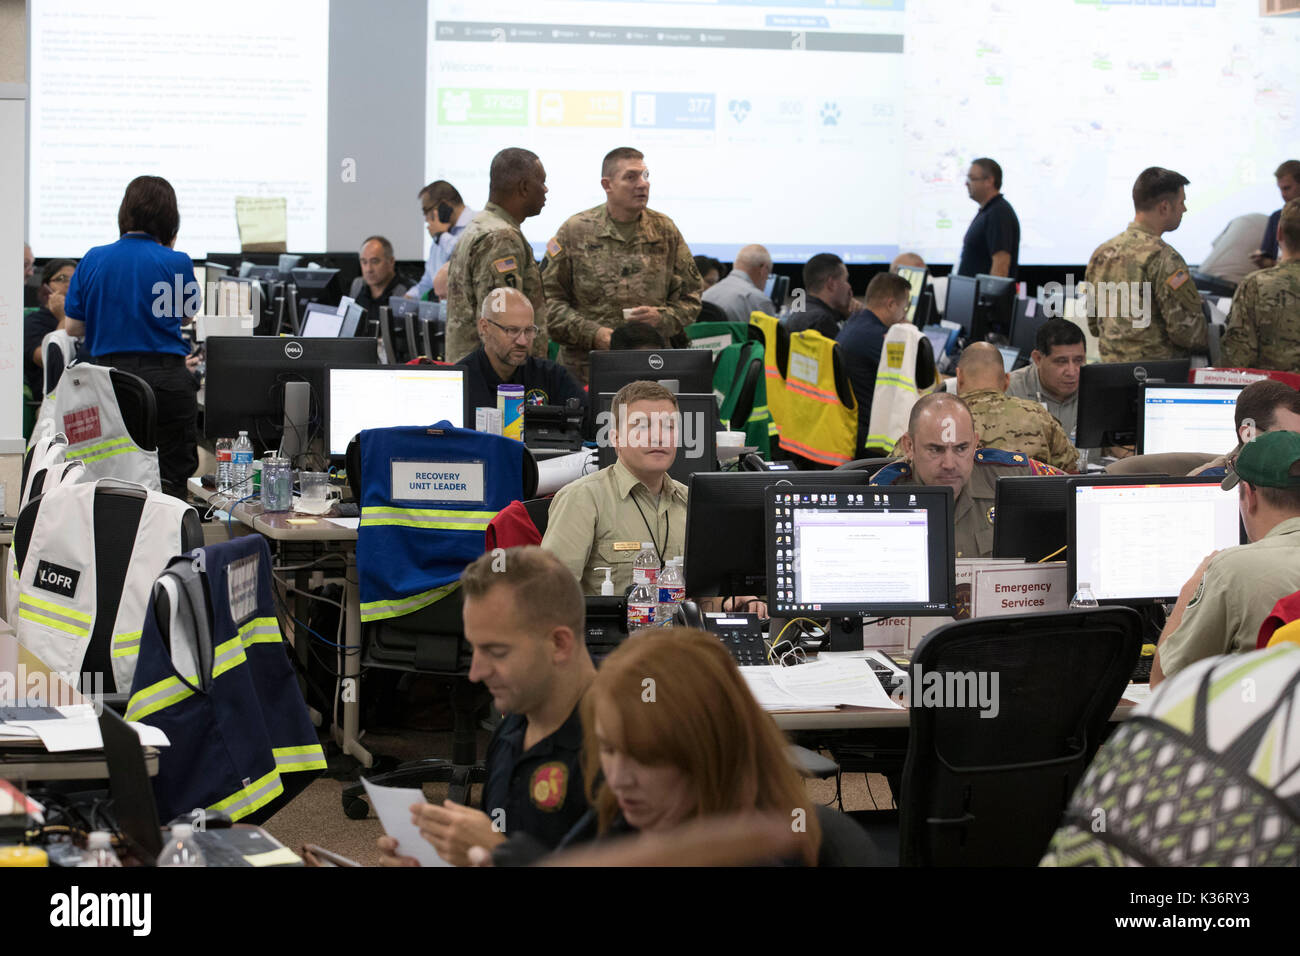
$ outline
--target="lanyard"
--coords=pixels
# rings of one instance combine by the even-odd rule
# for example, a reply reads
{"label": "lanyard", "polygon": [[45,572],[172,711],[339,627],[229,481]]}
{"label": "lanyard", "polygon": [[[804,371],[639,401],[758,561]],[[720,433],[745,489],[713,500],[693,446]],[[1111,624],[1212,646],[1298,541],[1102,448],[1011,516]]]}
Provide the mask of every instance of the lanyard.
{"label": "lanyard", "polygon": [[[650,536],[658,558],[660,570],[664,568],[664,562],[663,551],[656,540],[656,536],[638,501],[637,502],[634,492],[631,497],[641,516]],[[665,525],[664,548],[665,550],[669,541],[670,516],[670,512],[665,512]]]}

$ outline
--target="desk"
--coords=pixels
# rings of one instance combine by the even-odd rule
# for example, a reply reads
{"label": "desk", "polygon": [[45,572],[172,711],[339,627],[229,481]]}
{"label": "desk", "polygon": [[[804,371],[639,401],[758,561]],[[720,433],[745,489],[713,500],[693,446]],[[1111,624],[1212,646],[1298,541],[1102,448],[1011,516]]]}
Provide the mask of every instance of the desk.
{"label": "desk", "polygon": [[[76,751],[52,754],[47,752],[40,741],[0,738],[0,780],[72,780],[103,779],[108,776],[108,769],[102,753],[94,751]],[[69,704],[86,704],[93,703],[63,681],[32,653],[20,645],[12,634],[0,634],[0,674],[13,675],[15,692],[28,693],[26,677],[38,673],[47,679],[57,701]],[[158,750],[151,746],[145,746],[144,753],[149,776],[156,776],[158,768]]]}
{"label": "desk", "polygon": [[[345,569],[342,577],[325,574],[326,579],[342,581],[344,591],[344,678],[353,680],[353,693],[344,694],[342,727],[333,727],[334,738],[343,752],[355,758],[367,769],[373,765],[373,757],[358,740],[359,714],[361,629],[359,579],[357,574],[355,548],[358,531],[334,524],[324,518],[290,512],[265,514],[257,498],[237,504],[231,495],[204,488],[199,480],[190,478],[189,489],[194,496],[216,508],[228,509],[233,518],[245,526],[275,542],[293,544],[316,544],[345,558]],[[295,641],[300,637],[294,628]]]}

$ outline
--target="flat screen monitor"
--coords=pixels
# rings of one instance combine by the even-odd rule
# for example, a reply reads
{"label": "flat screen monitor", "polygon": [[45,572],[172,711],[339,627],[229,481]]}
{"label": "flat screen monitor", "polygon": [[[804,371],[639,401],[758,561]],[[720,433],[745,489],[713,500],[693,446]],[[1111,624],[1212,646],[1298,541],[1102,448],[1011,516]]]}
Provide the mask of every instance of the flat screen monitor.
{"label": "flat screen monitor", "polygon": [[1238,490],[1222,490],[1219,478],[1188,478],[1184,477],[1116,483],[1087,478],[1073,479],[1067,504],[1067,593],[1076,593],[1080,582],[1087,583],[1100,604],[1146,604],[1173,601],[1202,560],[1212,552],[1245,543],[1238,510]]}
{"label": "flat screen monitor", "polygon": [[921,295],[926,285],[928,269],[924,267],[901,265],[897,267],[897,274],[908,281],[910,288],[910,295],[906,318],[908,322],[915,322],[916,312]]}
{"label": "flat screen monitor", "polygon": [[1182,383],[1187,381],[1191,363],[1187,358],[1130,363],[1100,363],[1084,365],[1080,371],[1075,447],[1080,448],[1095,448],[1110,445],[1128,445],[1136,442],[1140,389],[1143,382]]}
{"label": "flat screen monitor", "polygon": [[769,609],[773,616],[809,615],[856,619],[896,615],[919,616],[952,614],[955,603],[955,543],[953,523],[953,493],[950,487],[916,485],[869,487],[829,483],[790,491],[775,487],[764,490]]}
{"label": "flat screen monitor", "polygon": [[[997,479],[995,490],[993,557],[1020,559],[1030,563],[1052,560],[1065,561],[1068,540],[1067,513],[1070,484],[1078,476],[1002,476]],[[1101,476],[1090,479],[1097,484],[1113,483],[1120,484],[1165,477],[1161,475],[1128,475],[1124,476]]]}
{"label": "flat screen monitor", "polygon": [[593,351],[590,357],[590,394],[615,393],[625,385],[638,380],[645,380],[667,383],[677,382],[676,388],[668,384],[670,391],[697,393],[712,392],[713,355],[708,349],[688,349]]}
{"label": "flat screen monitor", "polygon": [[1009,336],[1012,328],[1017,292],[1016,282],[1011,278],[980,274],[976,276],[977,289],[976,294],[977,327],[982,327],[982,333],[994,332]]}
{"label": "flat screen monitor", "polygon": [[236,437],[240,430],[248,431],[258,453],[280,446],[284,413],[284,384],[305,380],[312,390],[308,441],[323,434],[325,387],[325,371],[328,367],[378,365],[376,342],[362,338],[317,338],[257,336],[241,337],[210,336],[206,341],[207,363],[205,382],[204,432],[208,438]]}
{"label": "flat screen monitor", "polygon": [[[676,396],[680,416],[675,422],[677,445],[677,453],[668,473],[677,481],[687,485],[695,472],[716,470],[716,432],[721,429],[714,394],[710,391],[706,393],[679,392]],[[610,430],[618,427],[617,420],[610,414],[614,392],[599,392],[594,404],[595,436],[598,448],[597,463],[602,469],[615,463],[617,454],[609,439]],[[711,352],[700,350],[706,358],[711,358]]]}
{"label": "flat screen monitor", "polygon": [[274,265],[250,265],[246,273],[241,265],[241,277],[245,276],[249,278],[267,282],[273,282],[278,281],[281,277],[281,272],[278,266]]}
{"label": "flat screen monitor", "polygon": [[1243,386],[1237,385],[1164,384],[1160,385],[1145,383],[1141,388],[1141,413],[1138,420],[1138,452],[1145,454],[1172,452],[1197,452],[1211,454],[1224,454],[1238,443],[1234,417],[1237,398]]}
{"label": "flat screen monitor", "polygon": [[292,270],[298,266],[302,257],[296,254],[279,254],[278,259],[278,267],[279,277],[285,279],[289,278]]}
{"label": "flat screen monitor", "polygon": [[1021,356],[1021,351],[1017,348],[1006,346],[997,346],[1003,358],[1005,372],[1009,374],[1016,368]]}
{"label": "flat screen monitor", "polygon": [[[1036,347],[1038,330],[1048,321],[1049,317],[1041,304],[1034,300],[1025,299],[1016,301],[1015,315],[1009,339],[1011,345],[1019,349],[1028,357]],[[1029,314],[1030,302],[1033,302],[1033,315]]]}
{"label": "flat screen monitor", "polygon": [[[746,472],[698,472],[690,477],[685,536],[685,570],[691,593],[700,596],[730,596],[768,593],[764,525],[763,489],[774,486],[793,490],[826,484],[829,477],[825,472]],[[834,482],[862,488],[868,487],[872,472],[863,470],[836,472]]]}
{"label": "flat screen monitor", "polygon": [[338,338],[344,322],[344,317],[336,307],[325,306],[318,303],[308,303],[301,331],[301,337],[320,338]]}
{"label": "flat screen monitor", "polygon": [[289,271],[291,278],[297,290],[297,299],[299,303],[314,301],[329,305],[338,305],[342,296],[342,291],[338,280],[339,270],[327,268],[295,268]]}
{"label": "flat screen monitor", "polygon": [[982,341],[983,335],[977,338],[974,334],[974,328],[976,308],[977,282],[974,277],[953,275],[948,278],[946,303],[944,311],[944,319],[960,326],[967,341]]}
{"label": "flat screen monitor", "polygon": [[422,366],[379,366],[381,367],[329,368],[326,375],[327,387],[328,454],[332,457],[343,457],[352,438],[364,429],[403,426],[424,426],[446,421],[455,427],[463,428],[466,420],[465,368],[457,366],[442,367]]}
{"label": "flat screen monitor", "polygon": [[771,300],[779,311],[788,294],[790,283],[789,277],[773,273],[768,276],[763,292]]}
{"label": "flat screen monitor", "polygon": [[914,308],[909,306],[911,321],[919,328],[923,329],[938,321],[939,317],[936,307],[935,293],[933,287],[925,287],[920,293]]}
{"label": "flat screen monitor", "polygon": [[935,325],[924,329],[923,333],[930,342],[933,354],[936,360],[948,353],[955,347],[957,339],[960,334],[961,330],[957,328],[951,328]]}
{"label": "flat screen monitor", "polygon": [[339,335],[345,337],[352,337],[362,333],[361,325],[366,313],[364,308],[354,302],[349,302],[343,312],[343,318]]}

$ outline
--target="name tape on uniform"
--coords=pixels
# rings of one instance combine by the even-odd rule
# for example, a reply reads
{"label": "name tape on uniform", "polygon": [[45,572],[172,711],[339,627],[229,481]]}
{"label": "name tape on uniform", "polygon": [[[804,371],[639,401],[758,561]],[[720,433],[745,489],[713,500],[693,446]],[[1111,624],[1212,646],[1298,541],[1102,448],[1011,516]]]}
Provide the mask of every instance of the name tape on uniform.
{"label": "name tape on uniform", "polygon": [[485,495],[484,464],[479,462],[407,461],[392,461],[391,465],[392,499],[397,501],[462,502],[481,502]]}
{"label": "name tape on uniform", "polygon": [[53,563],[45,560],[39,560],[34,580],[36,587],[70,598],[75,596],[80,575],[80,571]]}
{"label": "name tape on uniform", "polygon": [[242,623],[257,611],[257,588],[260,562],[259,555],[254,554],[230,563],[227,568],[228,599],[232,618],[237,625]]}

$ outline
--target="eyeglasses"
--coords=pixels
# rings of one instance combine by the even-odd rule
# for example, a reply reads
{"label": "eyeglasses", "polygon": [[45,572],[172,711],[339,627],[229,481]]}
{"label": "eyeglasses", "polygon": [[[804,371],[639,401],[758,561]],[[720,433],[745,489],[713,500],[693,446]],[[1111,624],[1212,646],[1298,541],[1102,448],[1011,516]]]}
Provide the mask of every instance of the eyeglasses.
{"label": "eyeglasses", "polygon": [[513,328],[502,325],[490,319],[484,319],[490,324],[501,330],[510,339],[517,339],[521,337],[528,339],[534,338],[541,331],[538,326],[534,325],[521,328]]}
{"label": "eyeglasses", "polygon": [[69,283],[71,278],[70,276],[61,276],[57,275],[48,279],[48,284],[53,284],[58,283],[62,284]]}

